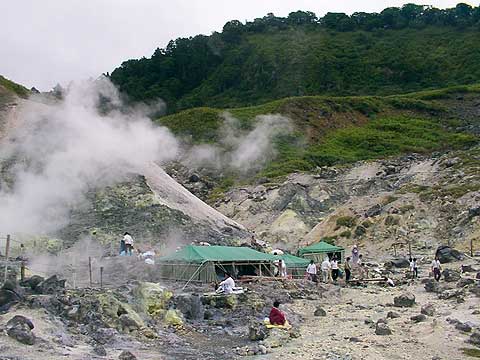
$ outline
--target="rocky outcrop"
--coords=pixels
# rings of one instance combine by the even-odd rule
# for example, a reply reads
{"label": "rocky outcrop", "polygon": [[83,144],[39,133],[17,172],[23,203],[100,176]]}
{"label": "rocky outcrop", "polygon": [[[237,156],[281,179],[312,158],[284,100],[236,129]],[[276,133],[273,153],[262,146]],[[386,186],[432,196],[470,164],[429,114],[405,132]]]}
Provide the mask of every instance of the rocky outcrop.
{"label": "rocky outcrop", "polygon": [[23,344],[30,345],[35,345],[35,337],[32,331],[34,328],[33,322],[29,319],[21,315],[17,315],[10,319],[7,323],[7,334],[19,342]]}

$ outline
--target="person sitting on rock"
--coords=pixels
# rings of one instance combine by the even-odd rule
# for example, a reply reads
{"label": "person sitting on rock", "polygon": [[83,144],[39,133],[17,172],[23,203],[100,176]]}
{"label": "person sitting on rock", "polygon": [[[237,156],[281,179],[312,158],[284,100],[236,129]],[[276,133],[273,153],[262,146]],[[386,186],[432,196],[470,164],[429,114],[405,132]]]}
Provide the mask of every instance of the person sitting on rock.
{"label": "person sitting on rock", "polygon": [[269,321],[271,325],[279,325],[283,326],[286,322],[286,318],[282,311],[279,310],[280,302],[276,300],[275,302],[274,300],[273,306],[270,312],[269,317]]}
{"label": "person sitting on rock", "polygon": [[435,280],[438,281],[440,280],[441,274],[441,266],[438,255],[436,256],[431,265],[433,275]]}
{"label": "person sitting on rock", "polygon": [[229,273],[225,273],[225,279],[219,284],[219,288],[217,289],[217,293],[231,294],[232,293],[235,286],[235,283],[233,279]]}

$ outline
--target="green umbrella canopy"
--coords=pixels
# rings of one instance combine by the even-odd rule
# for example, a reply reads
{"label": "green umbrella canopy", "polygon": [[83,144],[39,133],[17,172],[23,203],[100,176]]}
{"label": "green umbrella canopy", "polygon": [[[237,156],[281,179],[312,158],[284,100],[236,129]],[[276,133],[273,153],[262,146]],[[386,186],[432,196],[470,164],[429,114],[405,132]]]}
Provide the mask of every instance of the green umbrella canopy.
{"label": "green umbrella canopy", "polygon": [[299,250],[299,254],[302,255],[312,253],[331,253],[344,251],[344,248],[332,245],[327,243],[323,241],[322,241],[320,242],[319,242],[303,248]]}
{"label": "green umbrella canopy", "polygon": [[170,262],[189,263],[218,262],[238,262],[242,261],[251,262],[267,262],[274,261],[278,259],[276,256],[260,252],[247,247],[215,246],[199,246],[189,245],[176,252],[160,258],[156,261],[161,262]]}

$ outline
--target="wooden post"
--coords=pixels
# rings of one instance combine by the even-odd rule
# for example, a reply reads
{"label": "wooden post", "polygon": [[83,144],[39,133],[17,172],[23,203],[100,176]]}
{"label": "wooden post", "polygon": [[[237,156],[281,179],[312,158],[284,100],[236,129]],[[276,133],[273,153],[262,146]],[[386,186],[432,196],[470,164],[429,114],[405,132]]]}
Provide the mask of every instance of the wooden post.
{"label": "wooden post", "polygon": [[92,270],[91,257],[89,257],[89,273],[90,287],[92,287]]}
{"label": "wooden post", "polygon": [[473,249],[473,236],[470,241],[470,256],[472,257],[474,256]]}
{"label": "wooden post", "polygon": [[104,269],[102,265],[100,268],[100,288],[103,288],[103,271]]}
{"label": "wooden post", "polygon": [[8,262],[10,246],[10,235],[7,235],[6,237],[6,241],[5,258],[6,262],[5,265],[4,282],[6,282],[8,273]]}
{"label": "wooden post", "polygon": [[25,280],[25,264],[23,260],[21,263],[20,280],[23,281]]}

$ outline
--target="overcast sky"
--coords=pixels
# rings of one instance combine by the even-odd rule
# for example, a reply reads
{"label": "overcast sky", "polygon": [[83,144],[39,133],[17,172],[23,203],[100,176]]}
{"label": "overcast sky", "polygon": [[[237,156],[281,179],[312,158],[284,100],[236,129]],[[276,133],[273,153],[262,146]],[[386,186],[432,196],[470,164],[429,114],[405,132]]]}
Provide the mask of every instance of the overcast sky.
{"label": "overcast sky", "polygon": [[272,11],[276,16],[286,16],[290,11],[309,10],[320,16],[330,11],[352,13],[356,11],[378,12],[388,6],[400,6],[406,3],[429,4],[439,8],[452,7],[461,0],[440,0],[403,1],[395,0],[338,0],[334,1],[320,0],[18,0],[12,1],[0,0],[0,74],[29,87],[34,86],[41,90],[50,90],[56,83],[66,84],[71,80],[95,77],[104,72],[110,72],[125,60],[144,56],[149,58],[157,47],[165,47],[170,39],[205,34],[221,30],[225,22],[235,19],[243,21],[263,16]]}

